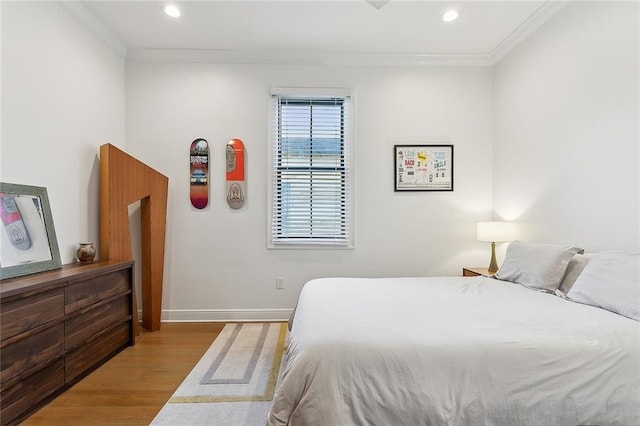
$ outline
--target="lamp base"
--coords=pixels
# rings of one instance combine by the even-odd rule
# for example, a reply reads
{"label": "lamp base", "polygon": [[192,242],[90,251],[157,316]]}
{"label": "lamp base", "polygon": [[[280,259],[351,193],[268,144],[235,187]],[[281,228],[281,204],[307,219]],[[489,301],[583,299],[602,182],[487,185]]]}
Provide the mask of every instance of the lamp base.
{"label": "lamp base", "polygon": [[495,247],[496,243],[495,242],[491,242],[491,259],[490,264],[488,270],[489,273],[493,274],[497,272],[499,270],[495,254]]}

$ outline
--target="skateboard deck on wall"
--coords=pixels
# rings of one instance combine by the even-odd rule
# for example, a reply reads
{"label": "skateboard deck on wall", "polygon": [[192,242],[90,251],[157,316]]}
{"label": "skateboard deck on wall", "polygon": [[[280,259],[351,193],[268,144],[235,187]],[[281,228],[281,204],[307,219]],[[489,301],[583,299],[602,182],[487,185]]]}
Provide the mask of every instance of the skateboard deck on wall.
{"label": "skateboard deck on wall", "polygon": [[239,139],[231,139],[226,146],[226,185],[227,201],[230,207],[237,210],[243,206],[245,198],[245,191],[244,156],[245,150],[243,142]]}
{"label": "skateboard deck on wall", "polygon": [[190,148],[190,197],[191,203],[195,208],[202,209],[207,206],[209,195],[209,149],[208,142],[204,139],[200,138],[193,141]]}

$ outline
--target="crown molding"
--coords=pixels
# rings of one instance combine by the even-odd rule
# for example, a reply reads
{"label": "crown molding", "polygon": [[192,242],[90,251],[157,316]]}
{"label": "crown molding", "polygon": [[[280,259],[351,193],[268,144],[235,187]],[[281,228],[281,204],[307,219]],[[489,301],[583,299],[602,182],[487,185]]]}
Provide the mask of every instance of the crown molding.
{"label": "crown molding", "polygon": [[568,4],[572,0],[549,0],[544,3],[525,21],[488,54],[414,54],[392,53],[312,53],[300,51],[270,50],[224,50],[202,49],[129,49],[123,41],[96,17],[78,0],[72,1],[55,1],[58,5],[96,37],[103,42],[122,58],[130,62],[171,62],[194,63],[245,64],[331,66],[375,66],[379,67],[450,66],[491,67],[503,58]]}
{"label": "crown molding", "polygon": [[571,0],[549,0],[544,3],[526,20],[522,23],[499,44],[492,51],[489,56],[492,64],[497,63],[524,41],[527,38],[563,9],[564,9]]}
{"label": "crown molding", "polygon": [[127,55],[127,45],[114,33],[89,11],[86,7],[77,1],[56,1],[56,4],[65,11],[88,30],[88,31],[114,51],[118,56],[124,59]]}
{"label": "crown molding", "polygon": [[172,62],[195,63],[244,64],[333,66],[466,66],[492,66],[491,59],[488,55],[448,55],[373,53],[316,53],[274,50],[242,50],[174,49],[129,49],[127,55],[127,62]]}

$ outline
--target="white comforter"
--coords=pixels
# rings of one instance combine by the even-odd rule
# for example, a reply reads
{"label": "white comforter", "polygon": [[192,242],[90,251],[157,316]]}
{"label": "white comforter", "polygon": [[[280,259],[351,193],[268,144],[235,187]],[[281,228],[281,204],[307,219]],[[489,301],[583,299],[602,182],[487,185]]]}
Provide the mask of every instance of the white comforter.
{"label": "white comforter", "polygon": [[307,283],[301,292],[290,336],[287,363],[268,420],[268,425],[483,425],[560,425],[599,424],[640,425],[640,323],[604,310],[575,303],[513,284],[482,277],[443,277],[437,278],[335,278],[314,280]]}

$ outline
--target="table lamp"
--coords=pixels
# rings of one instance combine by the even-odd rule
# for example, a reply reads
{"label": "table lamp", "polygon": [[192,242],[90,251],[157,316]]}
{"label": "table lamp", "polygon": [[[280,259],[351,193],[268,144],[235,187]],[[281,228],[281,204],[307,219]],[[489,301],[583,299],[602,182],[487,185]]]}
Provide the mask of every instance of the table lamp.
{"label": "table lamp", "polygon": [[495,246],[496,242],[506,242],[511,240],[511,222],[491,221],[481,222],[477,223],[477,241],[491,242],[491,259],[488,271],[489,273],[494,274],[498,269],[495,252]]}

